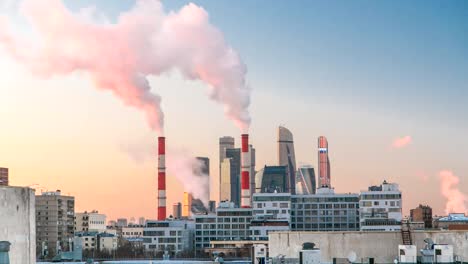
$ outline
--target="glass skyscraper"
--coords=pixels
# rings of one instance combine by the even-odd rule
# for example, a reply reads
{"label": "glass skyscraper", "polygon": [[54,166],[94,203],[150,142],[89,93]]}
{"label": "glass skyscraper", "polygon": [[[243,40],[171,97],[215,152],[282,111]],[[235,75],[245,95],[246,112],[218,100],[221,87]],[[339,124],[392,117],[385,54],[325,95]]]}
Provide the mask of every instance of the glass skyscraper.
{"label": "glass skyscraper", "polygon": [[293,140],[293,136],[291,132],[285,127],[279,126],[278,131],[278,166],[287,166],[287,182],[286,180],[287,190],[285,191],[295,194],[295,188],[296,164],[294,147]]}

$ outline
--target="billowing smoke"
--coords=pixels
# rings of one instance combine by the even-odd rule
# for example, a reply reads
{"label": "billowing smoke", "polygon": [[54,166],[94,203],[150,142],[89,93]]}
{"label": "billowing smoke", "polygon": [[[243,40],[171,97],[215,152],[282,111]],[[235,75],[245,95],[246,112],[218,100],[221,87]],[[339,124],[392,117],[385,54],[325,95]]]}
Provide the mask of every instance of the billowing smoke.
{"label": "billowing smoke", "polygon": [[468,212],[468,196],[460,191],[458,186],[459,182],[459,178],[450,171],[446,170],[439,173],[440,185],[441,194],[447,199],[445,210],[445,214],[454,213],[464,213]]}
{"label": "billowing smoke", "polygon": [[49,0],[45,5],[43,1],[25,0],[21,6],[22,13],[29,21],[41,40],[22,40],[10,34],[6,23],[0,23],[0,42],[12,56],[25,65],[33,72],[44,77],[55,75],[66,75],[76,71],[87,72],[97,88],[110,91],[127,105],[138,108],[144,112],[150,127],[161,135],[163,131],[163,113],[161,109],[161,98],[152,91],[146,76],[156,75],[176,69],[187,79],[204,81],[210,88],[210,98],[222,104],[226,115],[242,130],[246,131],[251,120],[248,111],[250,91],[245,80],[246,68],[239,56],[225,41],[222,33],[209,22],[208,13],[202,8],[190,3],[177,12],[165,13],[161,2],[154,0],[137,1],[133,8],[119,16],[117,23],[113,24],[92,12],[94,9],[86,9],[79,13],[73,13],[67,9],[60,0]]}
{"label": "billowing smoke", "polygon": [[166,164],[168,175],[172,176],[173,175],[181,182],[186,192],[192,193],[193,197],[200,199],[206,206],[208,206],[209,198],[209,176],[202,173],[203,169],[203,163],[198,160],[193,158],[187,151],[183,150],[179,150],[169,149],[168,154],[166,161]]}

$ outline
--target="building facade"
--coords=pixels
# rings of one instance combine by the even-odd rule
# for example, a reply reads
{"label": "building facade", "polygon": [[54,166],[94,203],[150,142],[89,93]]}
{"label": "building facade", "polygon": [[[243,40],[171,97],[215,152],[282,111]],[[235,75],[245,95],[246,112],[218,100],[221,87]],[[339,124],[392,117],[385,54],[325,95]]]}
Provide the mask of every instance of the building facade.
{"label": "building facade", "polygon": [[402,212],[402,196],[397,183],[388,183],[385,181],[379,186],[372,186],[368,188],[368,191],[361,192],[360,197],[360,225],[362,231],[392,231],[401,230]]}
{"label": "building facade", "polygon": [[74,221],[75,227],[75,232],[90,231],[105,232],[106,230],[106,216],[105,214],[101,214],[97,211],[94,210],[90,212],[76,213],[75,212],[75,217]]}
{"label": "building facade", "polygon": [[287,173],[288,167],[286,166],[266,166],[258,172],[255,176],[255,181],[256,185],[255,192],[262,193],[271,193],[275,192],[288,193],[288,171]]}
{"label": "building facade", "polygon": [[0,186],[8,186],[9,184],[9,170],[8,168],[4,168],[0,167]]}
{"label": "building facade", "polygon": [[253,196],[253,204],[252,219],[250,225],[251,240],[268,240],[268,233],[275,231],[286,231],[290,230],[291,193],[255,193]]}
{"label": "building facade", "polygon": [[315,194],[316,192],[316,180],[314,167],[307,165],[303,165],[305,166],[300,166],[298,170],[297,169],[296,180],[297,184],[296,185],[296,189],[300,189],[295,191],[298,194]]}
{"label": "building facade", "polygon": [[432,228],[433,217],[432,214],[432,209],[430,206],[426,205],[425,206],[420,204],[418,207],[410,210],[410,216],[411,222],[424,222],[424,228],[428,229]]}
{"label": "building facade", "polygon": [[296,163],[294,146],[292,133],[285,127],[279,126],[278,131],[278,166],[286,166],[287,176],[287,182],[286,180],[287,189],[282,192],[287,192],[295,194],[295,188],[296,186],[295,182],[296,172]]}
{"label": "building facade", "polygon": [[75,201],[73,196],[62,195],[59,189],[55,192],[46,192],[36,196],[36,244],[41,247],[46,247],[50,257],[53,256],[59,251],[64,250],[68,250],[69,242],[74,236],[74,215]]}
{"label": "building facade", "polygon": [[189,251],[193,250],[194,232],[194,221],[188,220],[170,220],[168,221],[147,221],[143,231],[143,244],[146,251],[167,251],[172,256],[181,251]]}
{"label": "building facade", "polygon": [[182,216],[182,204],[179,202],[173,204],[173,218],[178,219],[180,219]]}
{"label": "building facade", "polygon": [[291,195],[291,231],[355,231],[359,230],[359,194],[335,194],[333,189],[328,189],[322,188],[317,194],[305,195]]}
{"label": "building facade", "polygon": [[318,172],[319,184],[319,188],[331,188],[331,181],[330,168],[329,153],[328,142],[326,138],[327,137],[321,136],[318,139],[318,167],[319,165]]}
{"label": "building facade", "polygon": [[240,186],[241,158],[241,152],[239,148],[225,149],[225,158],[222,162],[221,166],[220,189],[220,201],[229,201],[234,202],[236,206],[240,205],[240,194],[241,190]]}

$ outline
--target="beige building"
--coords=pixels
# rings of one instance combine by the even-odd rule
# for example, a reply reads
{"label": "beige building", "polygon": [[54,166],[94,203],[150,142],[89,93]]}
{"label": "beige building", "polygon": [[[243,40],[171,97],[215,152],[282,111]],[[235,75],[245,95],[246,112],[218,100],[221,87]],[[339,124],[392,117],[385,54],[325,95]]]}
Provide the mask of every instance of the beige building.
{"label": "beige building", "polygon": [[55,256],[57,249],[62,250],[68,250],[69,243],[69,239],[74,237],[74,214],[75,202],[73,196],[66,196],[61,194],[60,189],[55,192],[46,192],[36,196],[36,241],[38,252],[44,252],[45,247],[47,248],[48,256]]}
{"label": "beige building", "polygon": [[112,251],[117,249],[118,241],[118,237],[114,234],[94,232],[90,232],[84,231],[86,232],[78,232],[74,235],[82,240],[81,241],[83,250],[87,250],[108,251]]}
{"label": "beige building", "polygon": [[122,237],[127,238],[138,238],[143,236],[143,232],[144,226],[136,225],[135,226],[131,226],[125,227],[122,228]]}
{"label": "beige building", "polygon": [[76,213],[74,222],[75,226],[75,232],[87,231],[91,231],[104,232],[106,231],[106,216],[107,215],[98,213],[99,212],[94,210],[90,212]]}

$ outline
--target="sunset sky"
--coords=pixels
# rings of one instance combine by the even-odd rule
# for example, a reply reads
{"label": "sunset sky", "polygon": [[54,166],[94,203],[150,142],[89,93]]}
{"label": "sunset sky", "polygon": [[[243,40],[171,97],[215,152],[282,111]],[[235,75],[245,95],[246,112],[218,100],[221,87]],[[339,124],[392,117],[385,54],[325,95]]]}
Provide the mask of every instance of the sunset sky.
{"label": "sunset sky", "polygon": [[[249,133],[257,154],[257,170],[266,165],[276,165],[276,131],[279,124],[289,128],[294,135],[296,158],[299,164],[317,165],[317,137],[322,135],[328,137],[331,166],[331,184],[339,193],[358,192],[385,180],[399,183],[403,194],[404,215],[420,203],[432,206],[437,214],[444,214],[446,199],[441,190],[440,173],[448,171],[459,177],[458,189],[468,195],[468,1],[229,1],[207,0],[191,2],[204,8],[210,17],[210,22],[222,32],[226,41],[241,57],[247,68],[247,83],[252,88],[250,110],[252,121]],[[85,71],[43,78],[32,73],[14,58],[0,45],[0,167],[9,167],[11,185],[33,185],[37,192],[57,189],[76,197],[76,211],[97,210],[108,215],[108,219],[137,217],[156,218],[156,139],[157,135],[147,124],[143,113],[125,105],[108,91],[97,89]],[[162,75],[149,77],[151,88],[162,97],[167,145],[189,151],[195,156],[208,156],[211,163],[211,199],[218,199],[218,137],[234,136],[239,146],[241,131],[223,114],[223,107],[207,97],[209,86],[201,81],[185,80],[177,69]],[[115,23],[120,13],[130,9],[135,1],[125,0],[120,1],[62,0],[69,10],[75,12],[94,6],[101,19]],[[39,38],[18,10],[19,1],[5,1],[0,7],[0,16],[7,16],[14,33],[35,43]],[[183,186],[168,174],[168,209],[171,214],[173,202],[182,200]],[[177,11],[190,1],[162,1],[166,12]]]}

